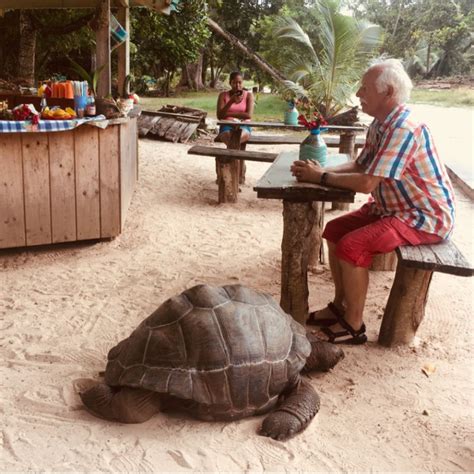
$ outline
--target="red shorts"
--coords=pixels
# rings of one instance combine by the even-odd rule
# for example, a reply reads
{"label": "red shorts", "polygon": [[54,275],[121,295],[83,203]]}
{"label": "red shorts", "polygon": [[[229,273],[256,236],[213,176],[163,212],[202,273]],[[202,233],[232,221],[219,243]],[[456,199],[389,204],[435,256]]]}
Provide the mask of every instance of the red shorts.
{"label": "red shorts", "polygon": [[358,267],[369,267],[375,254],[388,253],[400,246],[407,245],[434,244],[442,240],[439,236],[412,228],[395,217],[382,217],[369,214],[370,205],[367,203],[360,209],[337,218],[327,223],[322,236],[336,245],[336,256]]}

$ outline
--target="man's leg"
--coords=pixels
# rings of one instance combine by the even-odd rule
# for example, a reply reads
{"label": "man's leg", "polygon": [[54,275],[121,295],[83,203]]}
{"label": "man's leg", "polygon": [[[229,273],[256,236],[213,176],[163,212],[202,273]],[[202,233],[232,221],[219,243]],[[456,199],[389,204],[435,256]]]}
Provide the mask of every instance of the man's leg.
{"label": "man's leg", "polygon": [[336,319],[337,313],[344,316],[345,310],[345,293],[342,278],[340,261],[336,254],[336,247],[338,242],[347,234],[379,219],[377,216],[368,215],[368,205],[365,205],[360,209],[344,215],[328,222],[323,233],[323,238],[327,239],[329,259],[329,264],[335,288],[334,300],[327,306],[319,310],[310,313],[308,323],[318,325],[326,325],[330,324]]}
{"label": "man's leg", "polygon": [[340,261],[336,256],[336,244],[327,240],[328,248],[329,264],[332,277],[335,287],[335,294],[333,303],[343,314],[345,309],[345,300],[344,287],[342,278]]}
{"label": "man's leg", "polygon": [[399,246],[407,244],[406,236],[409,231],[400,232],[395,218],[379,218],[378,220],[351,232],[342,237],[332,250],[334,261],[333,268],[339,268],[342,285],[342,292],[345,304],[345,311],[343,319],[328,327],[321,329],[318,336],[331,342],[352,342],[356,343],[365,342],[365,326],[363,329],[363,314],[369,281],[368,270],[374,254],[390,252]]}

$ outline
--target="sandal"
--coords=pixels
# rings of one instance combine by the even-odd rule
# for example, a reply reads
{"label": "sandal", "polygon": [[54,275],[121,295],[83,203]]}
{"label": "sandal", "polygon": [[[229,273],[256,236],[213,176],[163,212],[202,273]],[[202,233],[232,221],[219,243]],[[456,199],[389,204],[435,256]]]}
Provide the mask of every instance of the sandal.
{"label": "sandal", "polygon": [[322,327],[321,330],[328,338],[327,342],[335,344],[354,344],[352,345],[364,344],[367,340],[366,331],[366,327],[364,323],[362,325],[360,329],[356,331],[343,318],[339,318],[337,322],[345,329],[340,331],[335,332],[328,327]]}
{"label": "sandal", "polygon": [[316,318],[317,314],[320,310],[314,311],[309,313],[306,323],[307,325],[324,326],[322,327],[330,326],[337,323],[339,320],[344,318],[344,313],[337,308],[333,302],[330,302],[325,309],[329,309],[329,311],[335,315],[331,318]]}

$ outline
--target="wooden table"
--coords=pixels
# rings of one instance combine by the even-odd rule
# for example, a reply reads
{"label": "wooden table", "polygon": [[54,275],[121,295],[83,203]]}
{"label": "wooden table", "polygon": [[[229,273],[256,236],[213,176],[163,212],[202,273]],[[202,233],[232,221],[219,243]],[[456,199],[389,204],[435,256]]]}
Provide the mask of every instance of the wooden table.
{"label": "wooden table", "polygon": [[[283,229],[281,275],[281,307],[296,320],[304,325],[308,315],[308,288],[307,271],[311,252],[320,247],[323,218],[323,203],[328,201],[335,202],[354,202],[355,193],[349,190],[307,183],[297,182],[290,172],[290,166],[298,157],[298,151],[285,151],[280,153],[276,159],[254,188],[259,198],[276,199],[283,199]],[[336,165],[349,159],[348,155],[344,154],[329,155],[330,165]]]}
{"label": "wooden table", "polygon": [[[228,148],[237,150],[241,149],[245,150],[245,144],[240,144],[241,130],[240,126],[248,126],[256,128],[286,129],[303,131],[307,131],[306,127],[299,125],[288,125],[281,122],[255,122],[253,121],[245,122],[226,120],[218,120],[217,125],[228,125],[232,126],[230,141]],[[328,125],[324,127],[329,131],[334,131],[339,132],[340,138],[339,153],[344,154],[349,154],[352,159],[355,159],[355,154],[356,132],[366,131],[366,127],[360,126],[348,126]],[[216,164],[218,180],[224,175],[220,171],[225,167],[228,175],[233,184],[230,188],[238,190],[238,184],[245,184],[245,161],[232,160],[234,161],[216,158]],[[347,210],[349,206],[344,204],[333,201],[333,208]],[[233,194],[223,202],[235,202],[237,198],[232,199]]]}

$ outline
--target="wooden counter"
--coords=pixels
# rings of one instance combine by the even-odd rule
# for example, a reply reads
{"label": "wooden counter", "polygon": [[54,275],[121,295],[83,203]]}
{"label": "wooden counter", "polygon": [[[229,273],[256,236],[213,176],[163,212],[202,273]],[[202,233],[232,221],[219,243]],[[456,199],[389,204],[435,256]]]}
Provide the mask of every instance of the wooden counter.
{"label": "wooden counter", "polygon": [[83,125],[71,131],[40,133],[0,133],[0,249],[115,237],[121,233],[137,178],[138,162],[137,117],[118,120],[104,129],[88,125]]}

